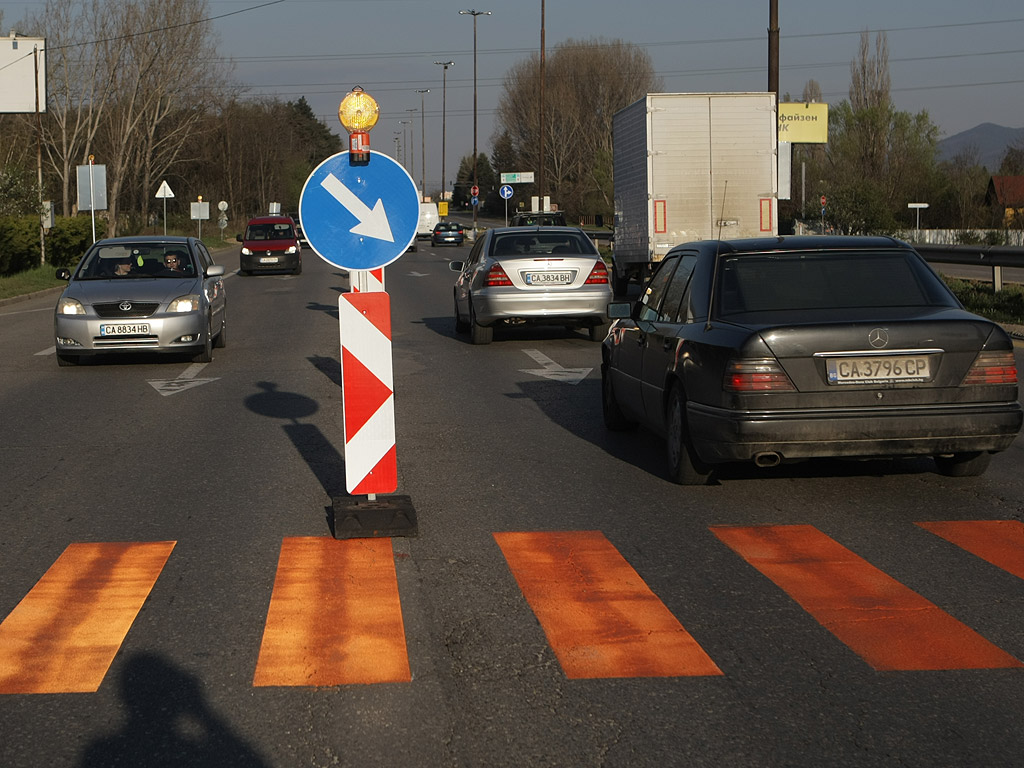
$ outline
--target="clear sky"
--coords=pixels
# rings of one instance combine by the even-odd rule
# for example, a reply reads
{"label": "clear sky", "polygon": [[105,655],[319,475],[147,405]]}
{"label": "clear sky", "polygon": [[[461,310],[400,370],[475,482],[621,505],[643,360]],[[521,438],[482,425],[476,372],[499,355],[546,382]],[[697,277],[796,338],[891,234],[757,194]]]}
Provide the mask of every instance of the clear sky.
{"label": "clear sky", "polygon": [[[338,103],[352,86],[360,85],[379,100],[382,118],[371,134],[373,148],[395,155],[398,136],[416,181],[422,173],[420,89],[431,89],[423,98],[427,160],[425,172],[428,190],[439,187],[443,100],[446,105],[447,180],[453,180],[460,157],[473,153],[474,19],[459,10],[491,11],[476,18],[478,150],[489,154],[495,108],[507,69],[541,47],[541,0],[481,0],[476,4],[445,0],[207,0],[224,57],[234,61],[234,78],[250,91],[291,101],[303,96],[332,130],[344,135],[336,116]],[[979,2],[870,0],[854,2],[779,0],[780,52],[780,92],[798,100],[808,79],[818,80],[825,101],[835,103],[848,97],[851,63],[857,56],[861,31],[887,31],[893,100],[900,111],[927,111],[944,138],[986,122],[1014,128],[1024,127],[1024,5],[1018,0],[983,0]],[[548,56],[565,40],[620,39],[647,49],[667,91],[766,91],[769,0],[545,0],[544,29]],[[39,12],[43,0],[6,0],[4,22],[11,27],[24,12]],[[443,99],[442,70],[434,61],[448,61],[447,98]]]}

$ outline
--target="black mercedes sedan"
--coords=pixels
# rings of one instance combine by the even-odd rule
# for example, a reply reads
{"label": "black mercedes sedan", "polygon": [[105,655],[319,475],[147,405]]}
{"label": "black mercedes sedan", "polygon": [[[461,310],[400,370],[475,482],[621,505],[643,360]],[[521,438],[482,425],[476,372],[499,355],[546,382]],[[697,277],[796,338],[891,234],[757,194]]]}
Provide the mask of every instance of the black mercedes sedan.
{"label": "black mercedes sedan", "polygon": [[968,312],[912,246],[891,238],[810,236],[684,243],[669,251],[635,303],[609,304],[614,322],[602,346],[602,402],[605,425],[616,431],[642,424],[665,439],[670,478],[686,485],[706,484],[716,465],[747,461],[765,467],[814,457],[878,457],[931,456],[942,475],[975,476],[984,473],[992,454],[1010,447],[1022,424],[1012,340],[998,324]]}

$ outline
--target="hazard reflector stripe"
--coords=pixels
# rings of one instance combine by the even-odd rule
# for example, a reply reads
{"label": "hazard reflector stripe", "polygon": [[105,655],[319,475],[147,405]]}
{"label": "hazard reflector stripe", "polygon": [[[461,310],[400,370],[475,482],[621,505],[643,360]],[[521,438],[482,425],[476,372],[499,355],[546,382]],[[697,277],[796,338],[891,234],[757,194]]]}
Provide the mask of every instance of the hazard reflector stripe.
{"label": "hazard reflector stripe", "polygon": [[806,525],[743,527],[714,526],[710,529],[723,542],[795,600],[810,615],[876,670],[936,670],[1022,667],[1020,662],[915,592],[885,574],[814,527]]}
{"label": "hazard reflector stripe", "polygon": [[257,686],[326,686],[411,681],[391,540],[387,538],[337,540],[323,537],[286,538],[282,544],[276,576],[253,683]]}
{"label": "hazard reflector stripe", "polygon": [[921,522],[917,525],[988,562],[1024,580],[1024,523],[1014,520],[988,521]]}
{"label": "hazard reflector stripe", "polygon": [[347,442],[351,440],[374,414],[393,394],[392,390],[367,370],[363,364],[346,349],[342,347],[344,425]]}
{"label": "hazard reflector stripe", "polygon": [[97,690],[174,547],[176,542],[149,543],[78,543],[70,545],[0,625],[0,694],[93,692]]}
{"label": "hazard reflector stripe", "polygon": [[722,675],[720,670],[601,532],[508,532],[493,534],[523,594],[541,624],[547,638],[568,679]]}

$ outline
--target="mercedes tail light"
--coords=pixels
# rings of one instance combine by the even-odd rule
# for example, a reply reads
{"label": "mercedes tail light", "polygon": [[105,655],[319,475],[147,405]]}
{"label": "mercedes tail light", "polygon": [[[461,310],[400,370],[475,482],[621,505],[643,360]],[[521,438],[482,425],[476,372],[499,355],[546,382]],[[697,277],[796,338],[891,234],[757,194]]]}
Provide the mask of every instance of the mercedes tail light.
{"label": "mercedes tail light", "polygon": [[485,282],[486,287],[490,287],[513,286],[512,282],[500,264],[494,264],[490,269],[487,275]]}
{"label": "mercedes tail light", "polygon": [[609,284],[609,277],[607,268],[603,260],[597,260],[584,284],[590,285],[605,285]]}
{"label": "mercedes tail light", "polygon": [[795,387],[777,360],[766,357],[766,359],[733,359],[726,367],[723,384],[724,391],[746,393],[796,391]]}
{"label": "mercedes tail light", "polygon": [[1017,384],[1018,379],[1014,356],[1012,351],[981,351],[962,381],[964,386]]}

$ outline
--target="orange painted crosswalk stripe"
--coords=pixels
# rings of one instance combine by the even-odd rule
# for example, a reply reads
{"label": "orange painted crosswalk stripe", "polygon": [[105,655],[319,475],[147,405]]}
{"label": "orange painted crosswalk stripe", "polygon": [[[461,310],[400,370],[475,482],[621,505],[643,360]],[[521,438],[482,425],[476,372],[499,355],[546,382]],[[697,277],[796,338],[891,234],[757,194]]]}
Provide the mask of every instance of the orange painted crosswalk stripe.
{"label": "orange painted crosswalk stripe", "polygon": [[286,538],[282,543],[277,572],[254,678],[254,686],[325,686],[411,681],[391,540],[387,538],[335,540],[327,537]]}
{"label": "orange painted crosswalk stripe", "polygon": [[783,590],[835,636],[877,670],[932,670],[1024,667],[1023,664],[915,592],[896,581],[809,524],[783,526],[743,527],[714,526],[710,529],[723,542]]}
{"label": "orange painted crosswalk stripe", "polygon": [[601,532],[511,532],[493,534],[518,584],[542,626],[548,640],[568,679],[719,675],[723,673]]}
{"label": "orange painted crosswalk stripe", "polygon": [[174,547],[175,542],[149,543],[78,543],[70,545],[0,625],[0,694],[93,692],[97,690]]}
{"label": "orange painted crosswalk stripe", "polygon": [[922,522],[917,525],[994,565],[1024,580],[1024,523],[1014,520],[989,520],[980,521]]}

